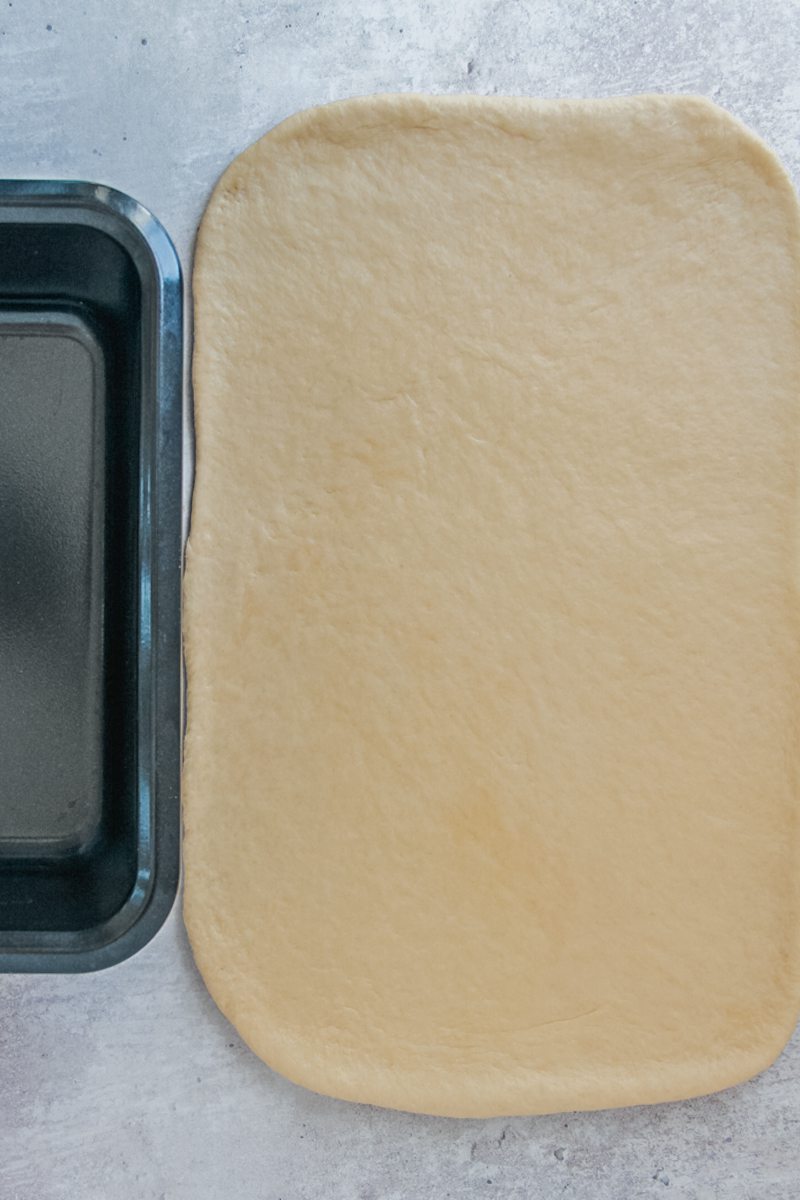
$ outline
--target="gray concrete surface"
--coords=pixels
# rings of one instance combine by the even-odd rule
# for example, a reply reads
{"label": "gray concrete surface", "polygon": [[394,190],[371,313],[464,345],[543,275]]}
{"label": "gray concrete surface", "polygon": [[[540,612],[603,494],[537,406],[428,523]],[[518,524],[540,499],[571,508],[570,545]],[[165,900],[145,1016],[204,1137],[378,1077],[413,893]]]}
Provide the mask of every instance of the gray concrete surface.
{"label": "gray concrete surface", "polygon": [[[215,1009],[194,970],[177,909],[152,944],[131,961],[94,977],[0,977],[0,1200],[437,1200],[469,1198],[601,1200],[793,1200],[800,1192],[800,1038],[760,1079],[709,1099],[645,1109],[488,1122],[430,1119],[348,1105],[312,1095],[271,1073],[247,1051]],[[684,91],[708,94],[756,128],[800,180],[800,6],[788,0],[336,0],[0,0],[0,175],[95,178],[129,191],[151,207],[170,229],[188,269],[195,227],[212,183],[233,155],[280,118],[311,103],[380,90],[476,91],[549,96]]]}

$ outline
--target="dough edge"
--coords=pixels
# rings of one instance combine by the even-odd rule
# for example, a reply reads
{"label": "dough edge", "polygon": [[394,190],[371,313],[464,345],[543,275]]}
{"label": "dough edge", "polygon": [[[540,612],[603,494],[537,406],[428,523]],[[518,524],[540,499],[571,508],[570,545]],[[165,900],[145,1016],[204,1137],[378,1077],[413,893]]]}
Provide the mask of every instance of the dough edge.
{"label": "dough edge", "polygon": [[[282,1037],[276,1023],[271,1028],[278,1036],[265,1036],[268,1023],[262,1009],[254,1021],[240,1013],[235,997],[229,996],[215,964],[204,959],[205,942],[198,922],[194,925],[191,892],[184,890],[183,913],[196,966],[216,1006],[251,1051],[271,1069],[293,1083],[325,1097],[436,1117],[478,1119],[548,1115],[572,1111],[594,1111],[688,1100],[713,1094],[748,1081],[776,1062],[792,1036],[800,1013],[787,1007],[786,1023],[771,1029],[760,1045],[709,1062],[698,1060],[691,1063],[656,1062],[632,1078],[625,1070],[605,1069],[601,1078],[595,1068],[589,1076],[542,1077],[531,1070],[493,1065],[468,1077],[464,1071],[449,1079],[414,1070],[394,1074],[389,1066],[361,1060],[348,1072],[341,1071],[341,1058],[322,1063],[314,1047],[311,1055],[305,1044]],[[414,1098],[422,1093],[428,1097],[424,1107]]]}

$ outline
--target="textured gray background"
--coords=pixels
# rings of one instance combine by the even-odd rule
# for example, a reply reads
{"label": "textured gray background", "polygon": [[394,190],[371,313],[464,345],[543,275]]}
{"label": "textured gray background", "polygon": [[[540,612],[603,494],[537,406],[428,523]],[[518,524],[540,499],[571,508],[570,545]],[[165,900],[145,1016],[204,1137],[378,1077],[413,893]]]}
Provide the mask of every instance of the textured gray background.
{"label": "textured gray background", "polygon": [[[508,1121],[448,1121],[368,1109],[318,1097],[277,1078],[246,1050],[209,1000],[193,967],[177,909],[152,944],[128,963],[93,977],[0,977],[0,1200],[395,1200],[496,1197],[506,1200],[681,1198],[685,1200],[791,1200],[800,1193],[800,1039],[758,1080],[704,1100],[645,1109]],[[800,179],[800,6],[792,0],[456,0],[428,4],[417,0],[50,0],[0,0],[0,175],[91,177],[128,191],[152,208],[172,233],[186,267],[190,263],[193,234],[211,185],[231,157],[277,120],[311,103],[380,90],[476,91],[549,96],[592,96],[653,90],[701,92],[717,100],[758,130]]]}

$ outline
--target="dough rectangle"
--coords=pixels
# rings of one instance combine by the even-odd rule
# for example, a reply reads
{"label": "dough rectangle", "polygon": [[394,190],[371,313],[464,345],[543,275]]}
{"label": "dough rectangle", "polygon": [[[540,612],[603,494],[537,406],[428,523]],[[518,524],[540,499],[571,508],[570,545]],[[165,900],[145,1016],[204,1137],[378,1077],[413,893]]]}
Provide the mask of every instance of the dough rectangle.
{"label": "dough rectangle", "polygon": [[653,96],[594,102],[403,96],[347,101],[292,118],[252,147],[222,176],[203,222],[196,266],[198,470],[186,596],[189,720],[186,750],[186,918],[195,955],[214,997],[258,1054],[295,1080],[341,1097],[436,1113],[490,1115],[654,1102],[721,1088],[759,1070],[777,1054],[795,1021],[798,1001],[798,629],[797,590],[798,208],[789,182],[768,149],[728,115],[700,98]]}

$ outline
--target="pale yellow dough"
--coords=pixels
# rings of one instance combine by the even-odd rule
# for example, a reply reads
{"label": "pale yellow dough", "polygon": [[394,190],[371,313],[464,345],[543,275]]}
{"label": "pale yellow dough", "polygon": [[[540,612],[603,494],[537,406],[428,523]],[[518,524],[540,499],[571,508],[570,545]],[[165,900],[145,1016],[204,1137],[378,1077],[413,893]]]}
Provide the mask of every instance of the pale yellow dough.
{"label": "pale yellow dough", "polygon": [[197,256],[195,381],[198,463],[186,592],[186,646],[189,674],[185,793],[186,919],[196,959],[213,997],[252,1048],[277,1070],[319,1092],[406,1109],[457,1115],[529,1113],[662,1101],[726,1087],[766,1067],[791,1033],[800,996],[798,770],[798,215],[791,187],[772,154],[733,118],[703,100],[667,96],[578,103],[400,95],[348,101],[295,116],[243,153],[224,174],[203,220]]}

